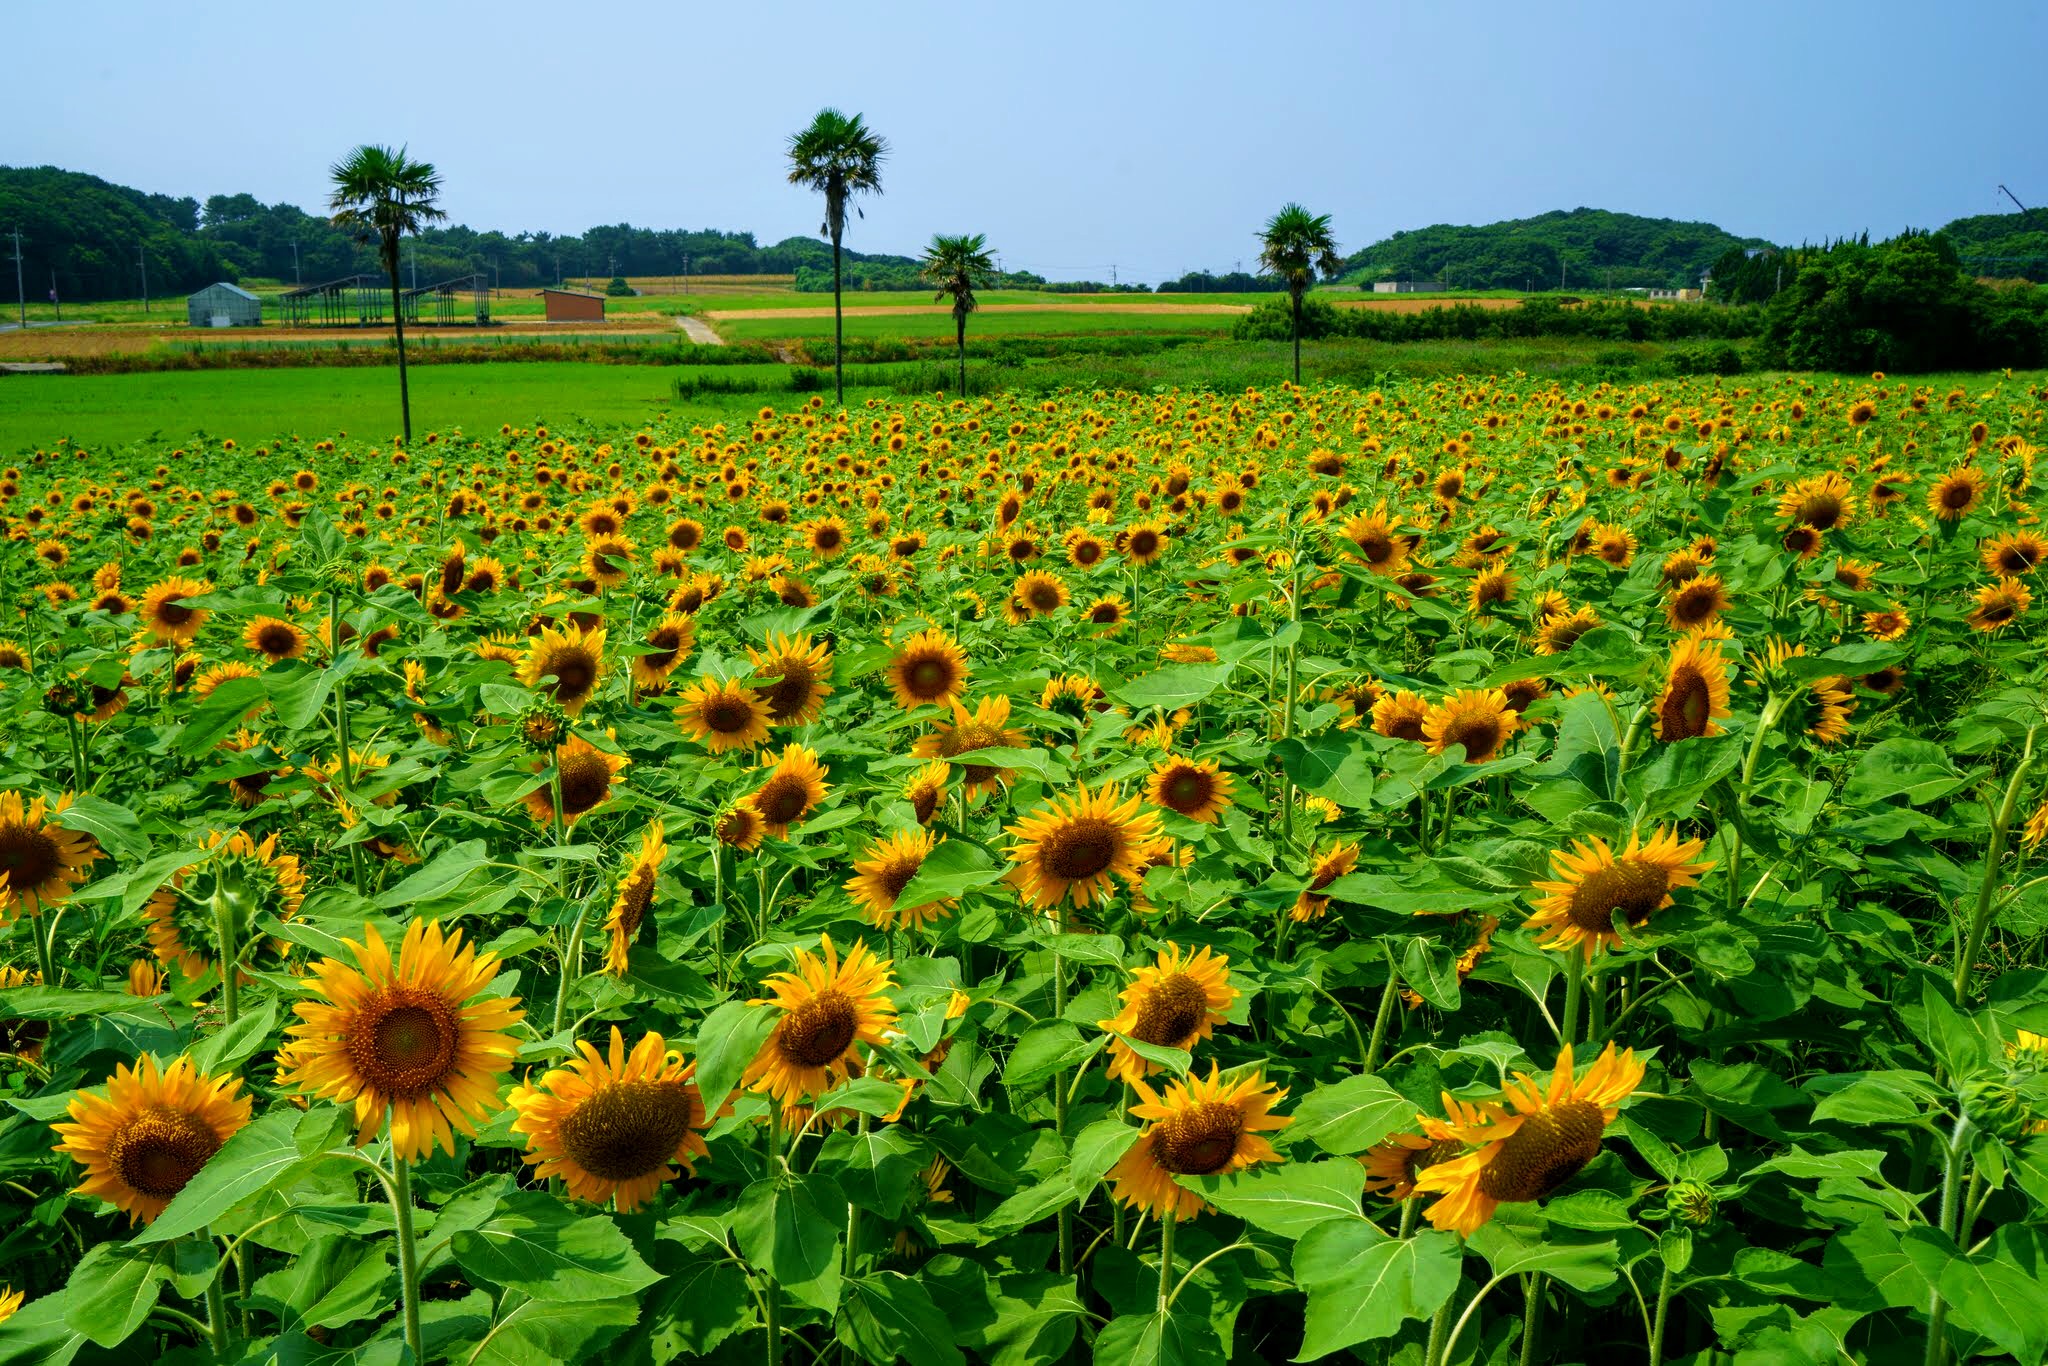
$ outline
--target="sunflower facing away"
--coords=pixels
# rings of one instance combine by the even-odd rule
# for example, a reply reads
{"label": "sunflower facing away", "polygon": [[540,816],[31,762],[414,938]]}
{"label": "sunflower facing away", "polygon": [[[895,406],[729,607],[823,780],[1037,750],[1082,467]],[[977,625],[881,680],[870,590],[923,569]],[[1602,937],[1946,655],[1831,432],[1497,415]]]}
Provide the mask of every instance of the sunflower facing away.
{"label": "sunflower facing away", "polygon": [[826,770],[818,763],[816,751],[803,745],[790,744],[773,761],[763,761],[768,773],[762,783],[748,798],[749,803],[762,819],[768,835],[778,839],[786,838],[790,827],[802,821],[825,797],[828,790]]}
{"label": "sunflower facing away", "polygon": [[1467,764],[1487,763],[1497,756],[1502,745],[1516,733],[1522,718],[1510,707],[1505,693],[1497,689],[1464,689],[1429,707],[1422,720],[1422,737],[1430,754],[1444,754],[1453,744],[1462,746]]}
{"label": "sunflower facing away", "polygon": [[877,958],[864,943],[856,943],[842,962],[828,934],[821,937],[821,956],[798,948],[794,970],[771,976],[764,984],[772,995],[751,1004],[773,1006],[782,1013],[763,1048],[746,1070],[741,1083],[749,1089],[769,1094],[777,1104],[787,1105],[815,1099],[861,1071],[856,1044],[881,1045],[893,1031],[897,1011],[884,993],[894,985],[889,960]]}
{"label": "sunflower facing away", "polygon": [[609,938],[604,970],[615,976],[624,976],[628,965],[628,951],[637,938],[651,908],[660,867],[668,851],[663,839],[663,823],[657,819],[644,831],[639,849],[621,873],[614,899],[605,922]]}
{"label": "sunflower facing away", "polygon": [[765,655],[748,646],[748,655],[756,676],[764,682],[754,693],[768,709],[770,723],[780,726],[803,726],[815,721],[823,709],[825,697],[835,690],[831,684],[833,665],[830,649],[806,633],[792,637],[778,632],[770,641]]}
{"label": "sunflower facing away", "polygon": [[1207,824],[1215,824],[1221,812],[1231,806],[1235,780],[1231,775],[1221,772],[1215,759],[1199,760],[1170,756],[1156,765],[1146,781],[1144,795],[1149,804],[1173,811],[1188,819]]}
{"label": "sunflower facing away", "polygon": [[62,1138],[55,1150],[69,1154],[88,1174],[78,1193],[100,1197],[128,1214],[132,1223],[151,1224],[206,1163],[250,1119],[251,1098],[236,1095],[242,1081],[236,1076],[209,1077],[199,1073],[190,1058],[182,1055],[160,1070],[154,1058],[144,1053],[133,1067],[119,1064],[104,1097],[81,1089],[68,1103],[69,1122],[50,1126]]}
{"label": "sunflower facing away", "polygon": [[1271,1107],[1288,1093],[1266,1083],[1257,1070],[1235,1081],[1221,1079],[1214,1063],[1207,1079],[1194,1075],[1169,1085],[1162,1097],[1141,1080],[1131,1082],[1141,1102],[1131,1107],[1131,1115],[1151,1122],[1108,1174],[1115,1199],[1155,1215],[1190,1218],[1210,1208],[1201,1197],[1174,1182],[1175,1175],[1215,1175],[1239,1171],[1254,1164],[1283,1160],[1263,1134],[1286,1127],[1292,1119],[1271,1114]]}
{"label": "sunflower facing away", "polygon": [[734,680],[720,680],[707,675],[681,693],[674,715],[678,725],[693,739],[715,754],[758,747],[770,738],[769,706],[755,691]]}
{"label": "sunflower facing away", "polygon": [[966,656],[957,643],[942,630],[928,629],[909,637],[887,667],[887,678],[898,705],[907,711],[928,704],[948,705],[964,691],[969,672]]}
{"label": "sunflower facing away", "polygon": [[388,1114],[394,1155],[407,1160],[426,1157],[438,1146],[453,1154],[456,1130],[474,1137],[477,1122],[500,1108],[498,1081],[510,1068],[519,1043],[508,1031],[524,1017],[515,996],[480,996],[498,974],[499,957],[463,944],[460,930],[444,933],[438,923],[416,920],[408,926],[396,960],[373,926],[365,924],[363,941],[344,940],[356,963],[321,958],[310,966],[312,998],[293,1006],[301,1021],[285,1030],[290,1039],[280,1054],[280,1081],[354,1108],[358,1147],[374,1141]]}
{"label": "sunflower facing away", "polygon": [[1694,885],[1714,864],[1692,862],[1706,847],[1700,839],[1681,841],[1674,830],[1659,827],[1646,844],[1637,831],[1618,857],[1603,838],[1575,842],[1571,851],[1552,851],[1550,858],[1556,881],[1534,883],[1534,890],[1545,894],[1527,921],[1541,947],[1560,950],[1580,949],[1589,961],[1603,948],[1618,949],[1622,942],[1614,927],[1615,916],[1622,913],[1631,927],[1641,927],[1654,912],[1673,904],[1673,891]]}
{"label": "sunflower facing away", "polygon": [[0,792],[0,925],[9,924],[23,912],[39,917],[44,907],[64,901],[75,887],[86,881],[88,867],[101,856],[97,843],[89,835],[63,827],[59,819],[72,803],[71,793],[59,797],[53,806],[39,797],[25,804],[20,791]]}
{"label": "sunflower facing away", "polygon": [[1717,644],[1686,637],[1676,645],[1667,666],[1665,684],[1655,703],[1653,733],[1662,742],[1719,735],[1724,730],[1717,721],[1731,715],[1727,663]]}
{"label": "sunflower facing away", "polygon": [[843,884],[869,923],[883,929],[906,928],[916,930],[947,917],[956,899],[945,898],[912,906],[898,905],[898,899],[939,841],[930,831],[915,831],[900,831],[869,846],[864,855],[852,864],[856,875]]}
{"label": "sunflower facing away", "polygon": [[1015,867],[1009,878],[1032,907],[1045,911],[1069,899],[1081,907],[1109,898],[1118,878],[1133,886],[1142,878],[1150,849],[1158,834],[1156,814],[1142,810],[1139,796],[1124,799],[1120,788],[1109,786],[1090,793],[1083,785],[1075,795],[1056,797],[1006,829],[1020,841],[1007,851]]}
{"label": "sunflower facing away", "polygon": [[604,677],[603,652],[607,633],[601,626],[586,632],[573,624],[561,631],[548,626],[531,642],[517,675],[526,687],[543,691],[543,680],[552,677],[555,681],[544,688],[569,715],[575,716],[596,693]]}
{"label": "sunflower facing away", "polygon": [[1446,1132],[1442,1123],[1427,1116],[1418,1116],[1425,1128],[1425,1134],[1395,1133],[1366,1151],[1359,1159],[1366,1169],[1365,1190],[1391,1202],[1405,1201],[1416,1193],[1416,1178],[1430,1167],[1466,1153],[1466,1145]]}
{"label": "sunflower facing away", "polygon": [[1186,957],[1178,944],[1169,943],[1157,953],[1156,964],[1137,967],[1133,982],[1120,993],[1122,1008],[1115,1017],[1098,1022],[1098,1027],[1119,1037],[1111,1040],[1110,1079],[1136,1081],[1161,1069],[1132,1050],[1124,1040],[1131,1037],[1145,1044],[1185,1051],[1212,1035],[1215,1025],[1222,1023],[1239,993],[1229,982],[1228,956],[1213,954],[1207,946]]}
{"label": "sunflower facing away", "polygon": [[[601,750],[580,737],[574,737],[555,748],[555,760],[559,775],[562,815],[565,824],[571,824],[607,800],[622,771],[630,762],[627,756]],[[538,825],[550,826],[555,814],[551,784],[543,783],[523,799],[530,818]],[[544,768],[545,764],[536,764],[537,771]]]}
{"label": "sunflower facing away", "polygon": [[1502,1101],[1468,1105],[1445,1094],[1446,1133],[1475,1150],[1431,1165],[1414,1177],[1415,1191],[1440,1196],[1423,1212],[1433,1226],[1469,1236],[1489,1221],[1499,1204],[1540,1200],[1561,1186],[1599,1154],[1605,1127],[1616,1118],[1619,1103],[1639,1088],[1646,1070],[1631,1050],[1619,1054],[1611,1041],[1583,1078],[1575,1079],[1572,1046],[1564,1046],[1546,1089],[1524,1072],[1506,1087]]}
{"label": "sunflower facing away", "polygon": [[548,1071],[537,1086],[524,1084],[513,1087],[506,1102],[517,1114],[511,1130],[527,1139],[526,1162],[534,1165],[537,1179],[561,1178],[572,1197],[599,1205],[611,1199],[622,1214],[635,1211],[681,1169],[694,1172],[694,1159],[709,1152],[702,1135],[710,1120],[694,1079],[695,1063],[686,1064],[660,1034],[649,1032],[628,1053],[620,1028],[612,1026],[608,1057],[587,1041],[577,1041],[578,1055],[563,1068]]}

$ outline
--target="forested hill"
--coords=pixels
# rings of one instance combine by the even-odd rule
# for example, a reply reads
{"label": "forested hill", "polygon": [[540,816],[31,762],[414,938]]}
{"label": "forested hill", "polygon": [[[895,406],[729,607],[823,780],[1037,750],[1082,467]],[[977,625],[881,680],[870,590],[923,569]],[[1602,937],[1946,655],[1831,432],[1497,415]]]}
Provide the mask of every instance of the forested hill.
{"label": "forested hill", "polygon": [[1352,255],[1345,261],[1344,280],[1364,284],[1377,280],[1447,280],[1451,289],[1493,289],[1697,287],[1700,274],[1731,248],[1769,246],[1763,239],[1741,239],[1714,225],[1581,208],[1477,226],[1439,225],[1399,232]]}

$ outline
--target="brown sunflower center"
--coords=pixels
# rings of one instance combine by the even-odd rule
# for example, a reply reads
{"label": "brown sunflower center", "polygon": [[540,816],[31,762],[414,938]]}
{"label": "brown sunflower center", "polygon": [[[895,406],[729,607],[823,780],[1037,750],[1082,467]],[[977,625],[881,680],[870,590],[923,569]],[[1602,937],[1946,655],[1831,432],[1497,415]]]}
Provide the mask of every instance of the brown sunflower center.
{"label": "brown sunflower center", "polygon": [[671,626],[661,626],[651,632],[647,643],[657,648],[652,652],[641,657],[644,665],[654,669],[668,669],[676,662],[682,644],[682,633],[678,628]]}
{"label": "brown sunflower center", "polygon": [[580,699],[592,689],[598,673],[598,661],[585,650],[578,648],[570,648],[558,652],[544,662],[541,673],[554,675],[556,681],[553,691],[556,701],[565,703]]}
{"label": "brown sunflower center", "polygon": [[1456,1139],[1444,1139],[1424,1148],[1411,1150],[1404,1163],[1407,1179],[1411,1184],[1422,1171],[1461,1155],[1465,1150],[1464,1145]]}
{"label": "brown sunflower center", "polygon": [[899,855],[894,858],[877,873],[877,879],[889,894],[892,903],[915,877],[921,867],[923,857],[915,855],[905,856]]}
{"label": "brown sunflower center", "polygon": [[1945,485],[1940,489],[1938,496],[1943,507],[1950,510],[1961,510],[1970,506],[1975,497],[1975,487],[1966,481],[1959,480]]}
{"label": "brown sunflower center", "polygon": [[1599,1153],[1605,1123],[1601,1108],[1587,1100],[1571,1099],[1526,1117],[1516,1133],[1509,1137],[1480,1175],[1480,1192],[1498,1201],[1528,1201],[1542,1198],[1574,1175]]}
{"label": "brown sunflower center", "polygon": [[1056,586],[1042,582],[1031,584],[1026,593],[1026,602],[1035,610],[1042,613],[1049,613],[1057,609],[1060,604],[1059,594]]}
{"label": "brown sunflower center", "polygon": [[1718,612],[1720,605],[1719,595],[1711,585],[1694,584],[1681,591],[1675,598],[1673,604],[1673,614],[1681,624],[1692,625],[1706,621]]}
{"label": "brown sunflower center", "polygon": [[757,695],[767,704],[773,721],[783,723],[801,714],[812,702],[815,677],[809,665],[800,659],[786,658],[780,662],[780,672],[773,683],[758,691]]}
{"label": "brown sunflower center", "polygon": [[657,878],[653,871],[643,866],[635,869],[621,888],[619,899],[620,932],[629,940],[637,933],[643,923],[652,900]]}
{"label": "brown sunflower center", "polygon": [[1072,549],[1071,557],[1076,564],[1083,567],[1090,566],[1100,559],[1103,549],[1100,543],[1090,540],[1077,543]]}
{"label": "brown sunflower center", "polygon": [[1222,1171],[1232,1159],[1243,1131],[1243,1111],[1237,1103],[1209,1101],[1160,1121],[1153,1137],[1153,1154],[1162,1167],[1175,1174],[1206,1175]]}
{"label": "brown sunflower center", "polygon": [[1980,620],[1987,623],[2001,624],[2011,619],[2017,613],[2017,605],[2011,598],[2002,596],[1992,600],[1979,610]]}
{"label": "brown sunflower center", "polygon": [[1173,1047],[1185,1046],[1199,1028],[1207,1013],[1208,999],[1204,988],[1186,973],[1176,972],[1155,981],[1140,1005],[1132,1035],[1145,1043]]}
{"label": "brown sunflower center", "polygon": [[561,1147],[581,1168],[604,1180],[625,1181],[655,1173],[671,1161],[690,1129],[694,1108],[686,1088],[675,1082],[614,1082],[597,1089],[560,1122]]}
{"label": "brown sunflower center", "polygon": [[560,758],[559,763],[562,808],[565,816],[579,815],[600,803],[608,794],[611,781],[611,769],[600,754],[594,751],[579,751]]}
{"label": "brown sunflower center", "polygon": [[193,1115],[167,1106],[155,1105],[143,1110],[120,1127],[107,1142],[108,1161],[125,1185],[155,1199],[170,1199],[179,1193],[221,1145],[220,1135]]}
{"label": "brown sunflower center", "polygon": [[1157,534],[1147,530],[1140,530],[1132,534],[1129,540],[1129,548],[1135,556],[1150,556],[1158,551],[1159,541]]}
{"label": "brown sunflower center", "polygon": [[460,1025],[456,1008],[439,994],[405,986],[389,986],[367,1006],[345,1041],[355,1072],[374,1088],[401,1099],[415,1099],[437,1090],[453,1068],[460,1039]]}
{"label": "brown sunflower center", "polygon": [[723,844],[736,845],[745,843],[753,836],[756,816],[750,810],[735,807],[721,815],[716,826],[716,836]]}
{"label": "brown sunflower center", "polygon": [[753,722],[755,711],[746,698],[721,692],[707,699],[700,709],[699,718],[706,727],[716,733],[729,735],[744,732]]}
{"label": "brown sunflower center", "polygon": [[1097,876],[1112,866],[1123,846],[1122,832],[1116,824],[1099,816],[1084,816],[1063,823],[1048,832],[1040,841],[1039,862],[1049,873],[1065,882],[1076,882]]}
{"label": "brown sunflower center", "polygon": [[1711,714],[1711,696],[1707,680],[1696,667],[1686,664],[1673,671],[1659,705],[1664,739],[1671,740],[1696,738],[1705,735]]}
{"label": "brown sunflower center", "polygon": [[1202,809],[1214,794],[1215,782],[1206,771],[1191,765],[1174,769],[1161,785],[1161,796],[1165,805],[1177,812],[1184,814]]}
{"label": "brown sunflower center", "polygon": [[768,822],[773,825],[788,825],[802,815],[810,804],[810,793],[807,783],[799,776],[787,773],[778,773],[767,780],[754,797],[754,804]]}
{"label": "brown sunflower center", "polygon": [[0,887],[13,895],[37,888],[64,867],[62,852],[55,840],[39,828],[18,824],[0,825]]}
{"label": "brown sunflower center", "polygon": [[1467,761],[1475,764],[1492,759],[1505,737],[1502,717],[1489,714],[1467,714],[1453,719],[1444,729],[1443,740],[1445,745],[1460,744],[1464,747]]}
{"label": "brown sunflower center", "polygon": [[840,1058],[852,1044],[859,1026],[859,1015],[854,1000],[836,989],[827,989],[789,1011],[779,1026],[779,1047],[785,1056],[806,1067],[823,1067]]}
{"label": "brown sunflower center", "polygon": [[1588,873],[1573,891],[1567,914],[1573,924],[1588,932],[1611,932],[1616,911],[1624,913],[1630,925],[1639,925],[1662,904],[1669,891],[1669,874],[1663,867],[1637,858],[1623,858],[1614,864]]}
{"label": "brown sunflower center", "polygon": [[935,813],[944,790],[940,784],[921,784],[909,797],[915,815],[920,825],[928,824]]}
{"label": "brown sunflower center", "polygon": [[182,626],[194,617],[194,610],[183,606],[177,599],[165,599],[156,607],[156,618],[168,626]]}
{"label": "brown sunflower center", "polygon": [[1356,543],[1360,552],[1368,564],[1377,565],[1385,563],[1394,556],[1394,544],[1390,536],[1375,532],[1368,532],[1357,538]]}
{"label": "brown sunflower center", "polygon": [[1830,494],[1812,495],[1802,503],[1798,510],[1799,520],[1819,531],[1830,530],[1841,521],[1844,509],[1839,499]]}
{"label": "brown sunflower center", "polygon": [[291,653],[297,645],[297,637],[290,627],[279,623],[271,623],[259,629],[256,639],[257,649],[266,655],[277,656]]}
{"label": "brown sunflower center", "polygon": [[936,655],[922,655],[912,660],[902,672],[906,689],[914,698],[929,699],[940,697],[950,692],[954,682],[954,673],[948,660]]}
{"label": "brown sunflower center", "polygon": [[1120,609],[1115,603],[1102,603],[1093,608],[1090,614],[1091,624],[1113,624],[1121,619]]}

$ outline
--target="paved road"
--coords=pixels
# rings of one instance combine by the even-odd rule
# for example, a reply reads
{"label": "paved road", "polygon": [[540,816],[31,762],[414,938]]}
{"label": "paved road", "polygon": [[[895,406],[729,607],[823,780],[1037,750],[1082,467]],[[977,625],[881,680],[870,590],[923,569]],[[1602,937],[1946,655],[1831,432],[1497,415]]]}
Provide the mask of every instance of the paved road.
{"label": "paved road", "polygon": [[678,324],[693,343],[717,346],[725,344],[725,339],[721,336],[707,323],[701,319],[691,315],[679,315]]}

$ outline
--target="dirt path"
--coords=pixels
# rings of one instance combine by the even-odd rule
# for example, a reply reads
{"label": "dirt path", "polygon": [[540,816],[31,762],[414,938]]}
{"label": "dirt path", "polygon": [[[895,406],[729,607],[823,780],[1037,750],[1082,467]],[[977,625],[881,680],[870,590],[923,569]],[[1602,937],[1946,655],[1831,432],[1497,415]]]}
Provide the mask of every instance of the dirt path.
{"label": "dirt path", "polygon": [[677,324],[685,333],[691,342],[702,345],[720,346],[725,344],[725,339],[714,330],[709,324],[693,315],[678,315]]}

